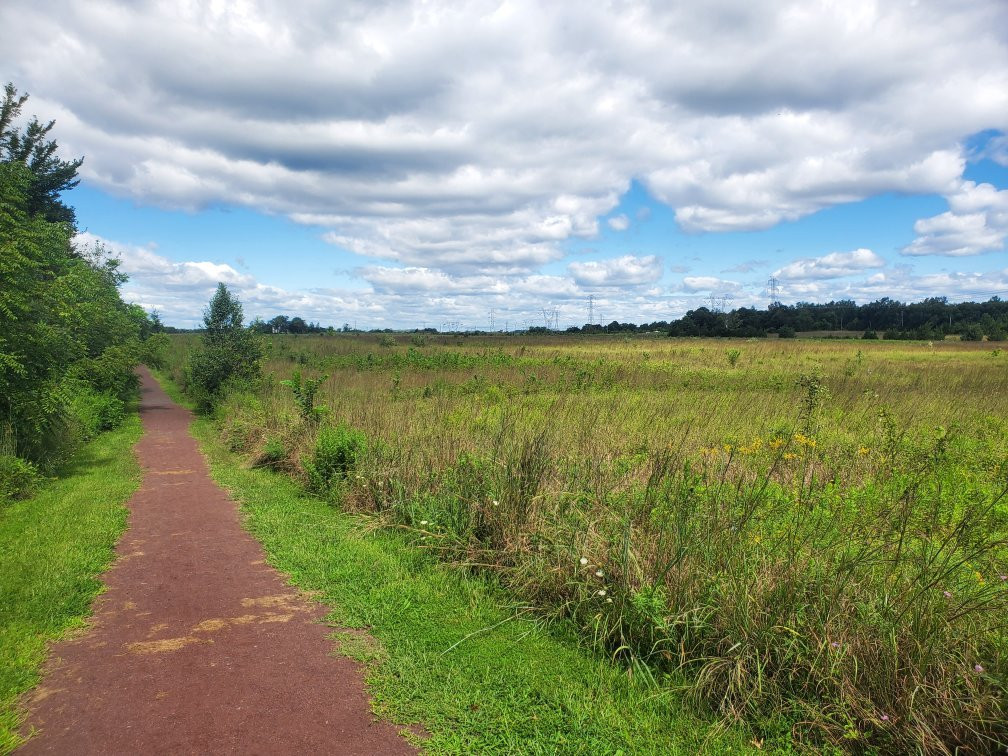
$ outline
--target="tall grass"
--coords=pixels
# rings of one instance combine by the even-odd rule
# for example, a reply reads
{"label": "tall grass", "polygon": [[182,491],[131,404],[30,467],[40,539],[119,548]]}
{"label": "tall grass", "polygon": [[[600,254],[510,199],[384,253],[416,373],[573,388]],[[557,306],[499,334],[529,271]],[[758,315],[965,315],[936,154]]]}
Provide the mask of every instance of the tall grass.
{"label": "tall grass", "polygon": [[[1008,616],[1008,502],[1008,366],[1005,356],[981,345],[750,341],[721,341],[611,338],[431,339],[422,345],[342,336],[275,338],[259,392],[228,397],[218,416],[230,446],[322,490],[341,506],[374,514],[378,522],[412,531],[418,545],[465,569],[489,572],[543,614],[573,618],[591,643],[665,686],[687,684],[690,695],[771,735],[787,732],[800,744],[945,752],[961,747],[984,751],[1008,740],[1004,618]],[[316,396],[329,413],[322,424],[307,416],[283,381],[294,373],[331,375]],[[326,459],[337,463],[321,487],[317,472]],[[177,339],[173,364],[180,365],[187,341]]]}

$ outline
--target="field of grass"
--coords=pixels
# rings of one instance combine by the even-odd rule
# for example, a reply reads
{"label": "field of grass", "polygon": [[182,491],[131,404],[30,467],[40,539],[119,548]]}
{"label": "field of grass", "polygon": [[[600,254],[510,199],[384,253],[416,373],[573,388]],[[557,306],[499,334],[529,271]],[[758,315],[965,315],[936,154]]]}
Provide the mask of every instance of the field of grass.
{"label": "field of grass", "polygon": [[[728,719],[742,719],[761,736],[816,748],[951,751],[961,745],[985,752],[1008,740],[1005,619],[1008,615],[1008,354],[984,344],[580,337],[441,337],[388,335],[280,336],[269,341],[265,380],[256,390],[231,392],[219,405],[217,429],[225,443],[260,467],[289,474],[296,482],[462,570],[486,576],[541,618],[577,627],[584,643]],[[194,337],[176,337],[171,362],[177,378]]]}
{"label": "field of grass", "polygon": [[743,728],[723,728],[710,716],[696,717],[675,692],[658,689],[648,677],[625,675],[618,667],[583,652],[561,627],[545,628],[491,582],[447,569],[415,546],[408,534],[387,530],[375,531],[370,518],[344,512],[318,498],[304,495],[297,483],[265,470],[240,466],[220,438],[215,424],[204,418],[192,429],[209,461],[214,478],[241,502],[245,525],[263,544],[270,563],[291,576],[292,581],[334,609],[328,620],[341,628],[335,636],[343,653],[367,665],[368,691],[379,715],[401,724],[421,723],[425,753],[471,753],[670,754],[712,749],[719,753],[743,752],[750,737]]}
{"label": "field of grass", "polygon": [[21,741],[16,732],[22,719],[17,707],[18,695],[36,685],[49,642],[84,624],[101,585],[97,577],[113,559],[115,542],[126,527],[127,510],[124,504],[140,483],[140,469],[130,449],[142,432],[138,415],[130,414],[122,426],[88,443],[60,473],[60,477],[45,485],[35,497],[0,506],[0,753],[9,753]]}

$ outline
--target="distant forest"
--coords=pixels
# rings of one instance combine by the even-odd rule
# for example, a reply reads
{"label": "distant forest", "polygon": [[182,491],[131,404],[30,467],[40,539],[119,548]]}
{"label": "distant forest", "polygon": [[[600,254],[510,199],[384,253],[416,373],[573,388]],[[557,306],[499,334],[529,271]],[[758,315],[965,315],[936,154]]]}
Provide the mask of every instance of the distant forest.
{"label": "distant forest", "polygon": [[[680,319],[637,324],[613,321],[608,324],[589,324],[567,327],[565,333],[647,333],[664,332],[673,337],[795,337],[798,333],[823,332],[846,336],[859,335],[864,338],[936,340],[955,334],[963,340],[1008,340],[1008,302],[996,296],[985,302],[949,303],[945,297],[929,298],[917,303],[905,303],[887,298],[861,305],[849,300],[824,303],[773,304],[767,309],[741,308],[723,312],[702,307],[688,312]],[[307,321],[297,316],[278,315],[268,320],[257,318],[248,325],[249,330],[265,334],[295,334],[359,332],[346,323],[340,329]],[[536,325],[522,332],[549,333],[557,331]],[[375,328],[367,332],[388,333],[403,329]],[[439,333],[436,328],[412,329],[416,333]],[[189,329],[165,327],[166,332],[184,332]],[[483,333],[471,328],[465,333]]]}
{"label": "distant forest", "polygon": [[681,318],[668,323],[660,322],[638,326],[612,323],[607,326],[584,326],[578,331],[667,331],[670,336],[762,337],[774,334],[785,338],[794,336],[799,332],[827,332],[834,331],[859,332],[866,338],[920,339],[924,340],[943,339],[946,335],[957,334],[964,340],[984,340],[1000,341],[1008,338],[1008,303],[995,296],[986,302],[949,303],[945,297],[929,298],[917,303],[905,303],[886,298],[859,306],[849,299],[821,304],[800,302],[794,305],[773,304],[766,310],[742,308],[720,313],[703,307],[688,312]]}

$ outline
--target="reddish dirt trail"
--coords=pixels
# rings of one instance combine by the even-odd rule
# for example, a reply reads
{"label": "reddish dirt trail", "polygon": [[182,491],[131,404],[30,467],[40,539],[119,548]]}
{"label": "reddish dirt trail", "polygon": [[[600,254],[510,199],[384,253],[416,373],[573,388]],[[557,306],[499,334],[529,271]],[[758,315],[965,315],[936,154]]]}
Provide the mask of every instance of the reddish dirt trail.
{"label": "reddish dirt trail", "polygon": [[41,730],[18,753],[281,753],[397,754],[414,752],[391,725],[374,720],[357,666],[349,660],[333,656],[327,628],[317,622],[326,610],[298,595],[275,570],[265,564],[261,547],[240,526],[235,502],[213,482],[188,428],[191,414],[173,403],[146,371],[142,372],[141,414],[145,433],[136,450],[145,473],[142,486],[130,501],[129,527],[118,545],[118,560],[103,577],[108,590],[98,599],[91,628],[79,637],[54,645],[43,682],[28,701],[28,725]]}

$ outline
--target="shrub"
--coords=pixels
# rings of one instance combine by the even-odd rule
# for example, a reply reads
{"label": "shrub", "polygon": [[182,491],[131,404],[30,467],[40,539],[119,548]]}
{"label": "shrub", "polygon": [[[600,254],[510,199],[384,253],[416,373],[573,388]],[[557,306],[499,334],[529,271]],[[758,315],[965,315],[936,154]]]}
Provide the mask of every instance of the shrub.
{"label": "shrub", "polygon": [[93,438],[102,432],[117,427],[122,423],[125,416],[125,403],[109,391],[100,392],[94,391],[86,387],[78,387],[75,392],[70,407],[72,413],[79,426],[81,436],[84,440]]}
{"label": "shrub", "polygon": [[319,422],[328,410],[324,407],[315,407],[315,399],[320,385],[328,379],[328,375],[323,375],[315,379],[302,379],[300,371],[295,371],[290,379],[281,381],[281,384],[291,389],[297,403],[302,420],[306,422]]}
{"label": "shrub", "polygon": [[37,468],[29,462],[10,454],[0,454],[0,503],[29,497],[34,489],[39,477]]}
{"label": "shrub", "polygon": [[281,439],[275,438],[270,438],[265,443],[262,449],[252,462],[252,467],[263,467],[275,470],[278,469],[287,457],[287,451],[284,443]]}
{"label": "shrub", "polygon": [[347,478],[367,450],[367,439],[363,432],[356,430],[340,423],[335,426],[325,426],[321,428],[317,437],[313,458],[303,464],[312,490],[322,494],[329,493],[334,485]]}

